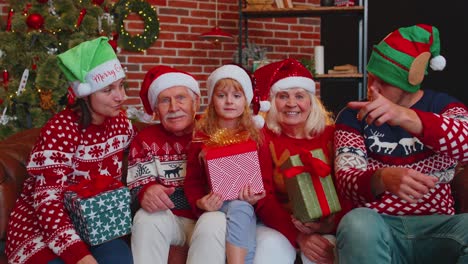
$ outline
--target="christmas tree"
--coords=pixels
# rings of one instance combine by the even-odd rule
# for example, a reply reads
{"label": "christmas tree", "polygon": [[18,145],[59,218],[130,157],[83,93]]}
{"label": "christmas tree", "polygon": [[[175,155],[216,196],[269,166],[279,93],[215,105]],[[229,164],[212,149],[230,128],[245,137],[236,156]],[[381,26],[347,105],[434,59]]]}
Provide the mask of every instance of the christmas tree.
{"label": "christmas tree", "polygon": [[112,46],[116,47],[114,19],[108,12],[112,9],[112,3],[102,0],[10,0],[10,9],[6,22],[1,22],[2,29],[0,33],[0,70],[2,71],[3,85],[0,89],[0,140],[18,131],[34,127],[40,127],[53,115],[64,108],[67,104],[67,90],[69,85],[57,65],[55,56],[84,41],[101,36],[108,36]]}

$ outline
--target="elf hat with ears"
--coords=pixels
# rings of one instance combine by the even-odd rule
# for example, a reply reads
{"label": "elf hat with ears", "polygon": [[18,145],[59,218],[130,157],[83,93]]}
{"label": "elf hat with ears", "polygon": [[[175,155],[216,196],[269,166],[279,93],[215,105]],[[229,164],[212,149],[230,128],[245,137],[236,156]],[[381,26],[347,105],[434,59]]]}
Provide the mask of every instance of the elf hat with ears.
{"label": "elf hat with ears", "polygon": [[140,97],[146,112],[151,115],[154,109],[157,104],[158,96],[162,91],[175,86],[184,86],[193,91],[196,95],[200,96],[200,92],[199,85],[195,78],[190,74],[186,72],[167,66],[162,65],[160,66],[156,66],[150,69],[146,74],[144,78],[140,92]]}
{"label": "elf hat with ears", "polygon": [[422,24],[400,28],[386,36],[381,42],[374,46],[367,68],[368,72],[372,73],[384,81],[390,84],[408,92],[415,92],[419,90],[425,74],[427,74],[427,67],[429,60],[431,69],[439,71],[443,70],[446,64],[445,58],[440,55],[440,47],[439,32],[437,28],[433,26]]}
{"label": "elf hat with ears", "polygon": [[71,82],[71,86],[76,97],[81,98],[89,95],[106,87],[116,81],[125,77],[125,73],[113,49],[109,43],[107,37],[100,37],[93,40],[83,42],[63,53],[58,55],[58,65],[64,73],[66,78]]}
{"label": "elf hat with ears", "polygon": [[268,64],[256,70],[254,74],[256,85],[256,89],[260,98],[260,111],[268,111],[270,107],[269,100],[275,96],[277,92],[293,88],[301,88],[315,95],[315,83],[311,73],[299,61],[289,58],[284,60]]}

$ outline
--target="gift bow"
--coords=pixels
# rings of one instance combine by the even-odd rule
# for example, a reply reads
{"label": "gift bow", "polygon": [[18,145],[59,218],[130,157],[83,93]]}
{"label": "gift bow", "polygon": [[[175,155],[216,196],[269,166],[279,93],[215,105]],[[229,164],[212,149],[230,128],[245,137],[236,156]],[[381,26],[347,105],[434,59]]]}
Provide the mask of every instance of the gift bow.
{"label": "gift bow", "polygon": [[313,157],[311,152],[307,151],[302,151],[299,155],[301,160],[304,165],[302,166],[296,166],[283,170],[283,174],[284,174],[286,178],[296,177],[295,176],[301,173],[308,173],[312,176],[318,176],[322,178],[328,176],[331,172],[330,166],[323,161],[317,158]]}
{"label": "gift bow", "polygon": [[88,198],[104,192],[112,190],[117,189],[123,186],[122,183],[109,176],[104,176],[100,175],[94,177],[91,179],[83,180],[77,184],[67,188],[68,191],[72,191],[76,193],[80,198]]}
{"label": "gift bow", "polygon": [[326,194],[324,189],[319,178],[323,178],[327,176],[332,172],[330,166],[320,159],[313,157],[311,152],[304,150],[299,154],[300,159],[304,165],[302,166],[296,166],[283,170],[283,173],[286,178],[294,177],[301,173],[309,173],[311,177],[313,187],[314,187],[323,216],[327,216],[331,214],[331,210],[327,200]]}

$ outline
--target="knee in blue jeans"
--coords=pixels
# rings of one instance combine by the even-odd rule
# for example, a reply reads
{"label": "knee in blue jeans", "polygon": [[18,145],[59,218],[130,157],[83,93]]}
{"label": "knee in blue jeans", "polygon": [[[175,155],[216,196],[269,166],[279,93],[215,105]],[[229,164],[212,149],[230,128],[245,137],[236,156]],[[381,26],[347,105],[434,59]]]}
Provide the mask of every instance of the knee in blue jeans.
{"label": "knee in blue jeans", "polygon": [[338,247],[341,245],[350,243],[368,244],[369,246],[376,245],[377,242],[382,240],[387,233],[388,227],[380,215],[376,212],[367,208],[356,208],[346,214],[340,222],[337,233]]}
{"label": "knee in blue jeans", "polygon": [[236,215],[244,215],[248,217],[248,218],[252,218],[254,215],[254,209],[252,205],[245,201],[239,200],[233,200],[231,201],[230,202],[228,212]]}

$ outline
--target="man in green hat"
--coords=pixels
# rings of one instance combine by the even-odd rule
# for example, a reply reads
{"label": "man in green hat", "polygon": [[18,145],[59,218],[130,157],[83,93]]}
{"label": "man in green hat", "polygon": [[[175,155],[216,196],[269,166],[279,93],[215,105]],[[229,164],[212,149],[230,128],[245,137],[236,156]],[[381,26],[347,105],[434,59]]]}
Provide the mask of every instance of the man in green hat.
{"label": "man in green hat", "polygon": [[350,102],[337,118],[335,137],[335,170],[338,188],[344,196],[351,200],[356,208],[349,213],[341,220],[337,233],[337,246],[340,264],[355,263],[468,263],[468,214],[454,215],[454,203],[450,187],[458,163],[468,162],[468,108],[459,101],[449,95],[428,90],[421,90],[420,86],[427,71],[428,63],[433,70],[443,70],[446,61],[440,54],[439,32],[436,27],[421,24],[399,29],[391,33],[374,47],[368,65],[368,101]]}

